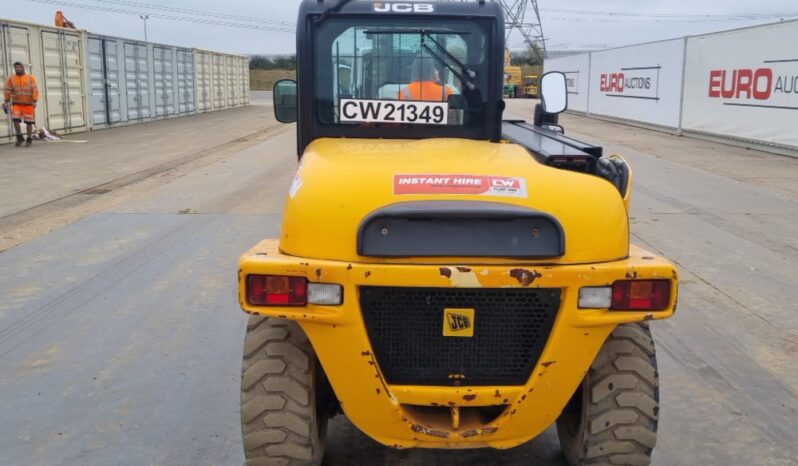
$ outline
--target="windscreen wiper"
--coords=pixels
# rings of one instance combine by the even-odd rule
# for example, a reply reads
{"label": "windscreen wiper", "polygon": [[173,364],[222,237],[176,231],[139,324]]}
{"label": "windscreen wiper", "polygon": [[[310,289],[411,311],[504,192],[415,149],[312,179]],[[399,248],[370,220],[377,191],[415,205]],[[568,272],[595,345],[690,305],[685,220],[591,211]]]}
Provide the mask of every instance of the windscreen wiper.
{"label": "windscreen wiper", "polygon": [[[364,31],[364,34],[419,34],[422,40],[421,45],[437,62],[445,67],[453,73],[462,82],[471,90],[477,89],[472,79],[476,77],[476,72],[469,68],[447,50],[431,36],[433,34],[460,35],[467,35],[471,32],[460,32],[445,30],[440,31],[424,29],[381,29],[379,30],[370,30]],[[430,41],[435,45],[437,49],[443,52],[444,56],[448,58],[456,64],[461,70],[456,69],[442,57],[426,44],[426,40]]]}

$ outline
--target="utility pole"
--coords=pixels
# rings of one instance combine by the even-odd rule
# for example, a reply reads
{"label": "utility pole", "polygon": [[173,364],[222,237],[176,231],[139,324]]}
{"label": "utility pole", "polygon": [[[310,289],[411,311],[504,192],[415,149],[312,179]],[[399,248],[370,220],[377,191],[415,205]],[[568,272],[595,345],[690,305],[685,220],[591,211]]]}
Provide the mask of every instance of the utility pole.
{"label": "utility pole", "polygon": [[138,17],[143,20],[144,26],[144,39],[146,43],[148,41],[147,30],[147,21],[149,17],[148,15],[141,15]]}
{"label": "utility pole", "polygon": [[538,5],[538,0],[496,0],[501,6],[505,15],[505,31],[506,35],[505,40],[508,41],[513,31],[519,31],[528,48],[532,48],[538,54],[538,58],[542,61],[546,55],[546,49],[545,40],[542,27]]}

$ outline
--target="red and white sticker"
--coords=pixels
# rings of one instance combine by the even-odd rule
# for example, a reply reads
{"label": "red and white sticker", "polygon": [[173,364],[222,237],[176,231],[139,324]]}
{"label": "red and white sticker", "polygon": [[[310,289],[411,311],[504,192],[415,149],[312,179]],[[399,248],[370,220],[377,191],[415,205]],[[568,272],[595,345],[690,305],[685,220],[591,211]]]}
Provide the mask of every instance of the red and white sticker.
{"label": "red and white sticker", "polygon": [[471,195],[483,195],[527,198],[526,182],[523,178],[494,176],[466,175],[416,174],[412,175],[394,175],[394,195],[423,194],[448,194]]}

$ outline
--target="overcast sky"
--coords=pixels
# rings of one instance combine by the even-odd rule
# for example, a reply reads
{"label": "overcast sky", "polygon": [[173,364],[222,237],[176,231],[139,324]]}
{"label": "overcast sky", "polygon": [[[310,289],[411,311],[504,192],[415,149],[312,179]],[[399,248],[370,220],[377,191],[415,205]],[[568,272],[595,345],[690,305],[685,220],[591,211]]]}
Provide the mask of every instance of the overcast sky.
{"label": "overcast sky", "polygon": [[[59,9],[80,28],[94,32],[143,40],[144,34],[143,22],[137,13],[150,13],[147,23],[149,41],[201,48],[233,53],[262,54],[294,53],[293,33],[172,20],[154,16],[190,17],[200,21],[225,22],[250,25],[259,28],[294,28],[299,0],[0,0],[0,18],[47,24],[52,24],[55,12]],[[628,0],[538,0],[547,43],[551,49],[567,49],[602,48],[677,37],[778,21],[780,17],[749,17],[731,20],[728,15],[784,15],[785,19],[798,17],[798,1],[793,0]],[[511,49],[524,47],[519,35],[510,39]],[[218,16],[191,16],[187,10],[201,10]],[[711,15],[712,19],[663,16],[674,15]],[[139,6],[143,4],[161,6],[171,11]],[[106,12],[99,9],[114,9],[136,14]],[[602,14],[574,13],[573,10],[603,13]],[[87,5],[96,9],[81,8],[76,5]],[[642,14],[650,16],[627,16]],[[572,10],[567,12],[553,10]]]}

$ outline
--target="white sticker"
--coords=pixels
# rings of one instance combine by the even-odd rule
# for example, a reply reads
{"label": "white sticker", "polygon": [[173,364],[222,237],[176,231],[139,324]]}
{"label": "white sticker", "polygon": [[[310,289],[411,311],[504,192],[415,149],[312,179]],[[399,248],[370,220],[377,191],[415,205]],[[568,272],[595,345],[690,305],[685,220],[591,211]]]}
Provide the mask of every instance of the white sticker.
{"label": "white sticker", "polygon": [[340,114],[339,121],[344,122],[393,123],[443,125],[448,124],[448,102],[433,102],[411,101],[350,99],[341,99],[339,103],[340,107]]}
{"label": "white sticker", "polygon": [[301,177],[298,169],[293,179],[291,186],[289,190],[289,196],[292,200],[296,194],[303,185],[303,181]]}

